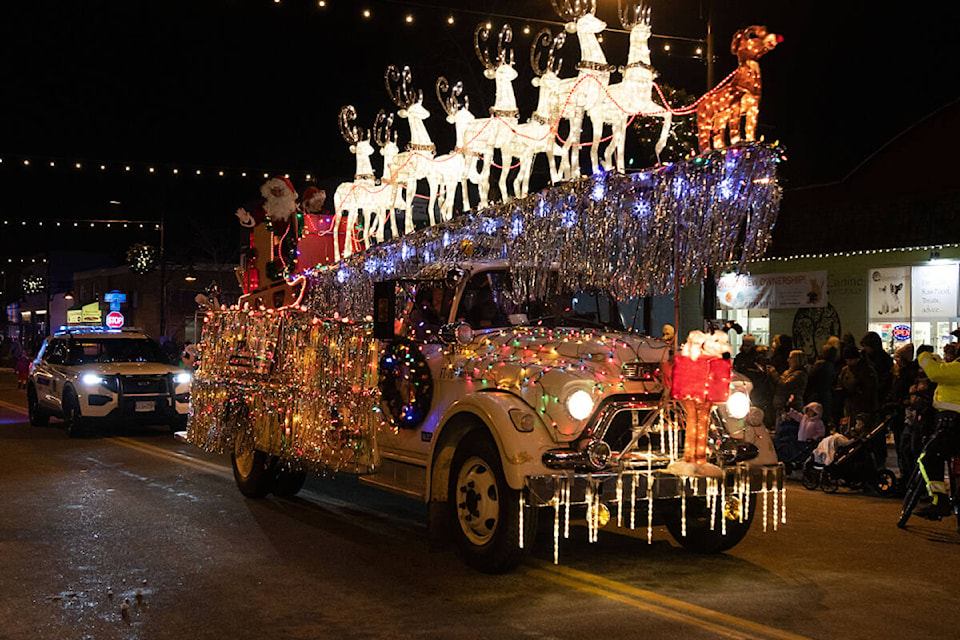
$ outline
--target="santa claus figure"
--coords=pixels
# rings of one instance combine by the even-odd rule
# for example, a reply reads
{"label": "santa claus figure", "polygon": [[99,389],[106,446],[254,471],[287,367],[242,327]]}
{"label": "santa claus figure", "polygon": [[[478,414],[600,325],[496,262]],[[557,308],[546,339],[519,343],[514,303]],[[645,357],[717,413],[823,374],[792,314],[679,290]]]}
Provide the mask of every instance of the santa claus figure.
{"label": "santa claus figure", "polygon": [[692,331],[674,360],[671,393],[672,397],[680,402],[685,414],[684,458],[670,465],[667,470],[678,475],[701,477],[721,477],[723,472],[715,465],[707,462],[707,445],[712,409],[715,404],[726,401],[729,395],[732,366],[728,337],[725,332],[719,331],[709,334],[699,331]]}
{"label": "santa claus figure", "polygon": [[293,273],[295,269],[300,226],[298,218],[297,193],[289,179],[283,176],[275,176],[259,188],[262,198],[248,211],[241,207],[236,214],[242,226],[252,228],[251,241],[256,280],[248,279],[245,286],[247,290],[267,287]]}

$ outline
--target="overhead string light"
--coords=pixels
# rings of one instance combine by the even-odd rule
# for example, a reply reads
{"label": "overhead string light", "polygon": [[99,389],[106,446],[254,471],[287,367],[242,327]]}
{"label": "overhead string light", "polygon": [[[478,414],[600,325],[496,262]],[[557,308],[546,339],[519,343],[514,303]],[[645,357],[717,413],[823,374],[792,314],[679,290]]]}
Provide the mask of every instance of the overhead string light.
{"label": "overhead string light", "polygon": [[161,223],[155,220],[88,219],[3,219],[0,222],[0,228],[6,229],[15,228],[27,229],[35,227],[46,229],[67,229],[71,230],[80,228],[125,229],[161,231]]}
{"label": "overhead string light", "polygon": [[[413,2],[406,0],[380,0],[380,4],[391,4],[403,8],[403,22],[408,25],[416,23],[413,9],[436,13],[447,25],[452,26],[460,22],[458,15],[517,22],[523,24],[521,31],[524,35],[530,35],[533,30],[530,23],[563,27],[565,23],[559,21],[507,14],[495,13],[474,9],[462,8],[451,11],[449,7],[423,2]],[[701,38],[693,38],[681,36],[652,34],[652,39],[664,41],[662,52],[673,57],[685,57],[703,60],[705,40]],[[361,5],[359,14],[363,19],[368,20],[376,17],[369,7]],[[327,9],[334,0],[318,0],[317,5],[318,9]],[[628,34],[627,30],[608,27],[605,32]],[[272,0],[273,4],[280,5],[282,0]],[[347,0],[352,5],[356,0]],[[603,42],[602,33],[598,39]]]}
{"label": "overhead string light", "polygon": [[311,183],[316,175],[310,171],[302,170],[287,172],[257,168],[220,168],[174,165],[163,163],[136,163],[79,161],[63,157],[37,156],[28,157],[12,154],[0,155],[0,171],[21,167],[32,170],[66,170],[103,173],[118,172],[139,175],[182,177],[204,177],[233,179],[264,176],[266,178],[280,173],[289,179],[303,180]]}

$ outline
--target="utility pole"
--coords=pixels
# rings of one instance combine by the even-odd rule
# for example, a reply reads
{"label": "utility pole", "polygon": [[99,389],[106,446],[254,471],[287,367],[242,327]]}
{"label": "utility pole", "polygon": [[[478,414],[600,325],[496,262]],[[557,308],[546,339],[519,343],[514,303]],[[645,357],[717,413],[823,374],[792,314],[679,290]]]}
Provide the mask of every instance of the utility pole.
{"label": "utility pole", "polygon": [[161,213],[160,224],[160,285],[159,324],[161,337],[165,335],[166,289],[166,268],[165,245],[165,218],[163,213]]}
{"label": "utility pole", "polygon": [[[716,0],[705,0],[706,4],[706,90],[710,91],[715,85],[715,68],[714,64],[715,54],[715,46],[713,30],[713,20]],[[713,268],[708,266],[705,273],[702,288],[702,311],[705,325],[707,320],[714,320],[716,316],[716,289],[715,274]]]}

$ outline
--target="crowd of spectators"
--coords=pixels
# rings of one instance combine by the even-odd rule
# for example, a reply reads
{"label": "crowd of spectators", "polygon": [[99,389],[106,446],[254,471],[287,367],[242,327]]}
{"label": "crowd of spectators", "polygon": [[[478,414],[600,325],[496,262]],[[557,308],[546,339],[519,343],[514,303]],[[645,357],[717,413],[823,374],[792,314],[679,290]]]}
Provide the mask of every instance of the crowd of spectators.
{"label": "crowd of spectators", "polygon": [[[906,344],[898,348],[893,357],[884,350],[879,334],[870,330],[858,342],[852,333],[830,338],[817,350],[816,358],[811,364],[803,351],[793,349],[792,336],[775,335],[770,346],[758,345],[753,334],[746,334],[733,364],[734,370],[749,378],[752,384],[751,402],[764,411],[765,426],[773,432],[784,421],[805,415],[812,402],[819,405],[826,433],[839,432],[851,437],[863,436],[885,419],[894,439],[900,473],[903,477],[910,473],[924,442],[934,432],[935,412],[931,403],[936,385],[925,376],[914,357],[925,351],[934,351],[928,344],[915,348],[913,344]],[[943,359],[948,362],[957,358],[957,342],[944,344]],[[876,452],[879,464],[885,464],[886,450]]]}

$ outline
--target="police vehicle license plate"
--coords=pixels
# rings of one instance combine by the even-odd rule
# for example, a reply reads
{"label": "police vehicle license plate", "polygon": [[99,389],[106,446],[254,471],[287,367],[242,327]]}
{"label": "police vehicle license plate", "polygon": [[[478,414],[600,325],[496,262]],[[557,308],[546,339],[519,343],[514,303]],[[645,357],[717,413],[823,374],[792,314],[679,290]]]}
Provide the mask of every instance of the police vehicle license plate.
{"label": "police vehicle license plate", "polygon": [[155,410],[155,401],[137,401],[135,405],[135,412],[151,412]]}

